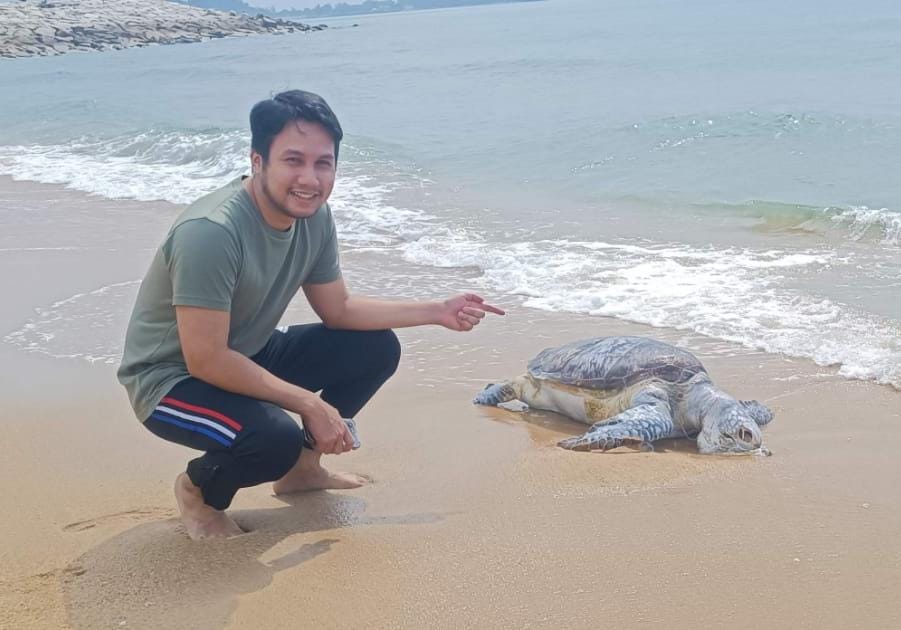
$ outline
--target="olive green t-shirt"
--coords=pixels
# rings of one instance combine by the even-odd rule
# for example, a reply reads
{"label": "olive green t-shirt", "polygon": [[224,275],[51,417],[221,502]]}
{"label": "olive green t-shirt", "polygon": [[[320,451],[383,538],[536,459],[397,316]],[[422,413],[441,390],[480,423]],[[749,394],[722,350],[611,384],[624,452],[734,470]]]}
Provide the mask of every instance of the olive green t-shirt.
{"label": "olive green t-shirt", "polygon": [[238,178],[222,188],[194,202],[177,218],[157,252],[141,285],[127,331],[122,362],[118,372],[119,381],[125,386],[138,419],[144,421],[172,387],[189,376],[178,336],[175,306],[194,306],[230,312],[229,348],[248,356],[256,355],[266,344],[291,300],[304,283],[326,283],[336,280],[340,274],[335,224],[329,206],[324,204],[311,217],[297,220],[288,231],[279,231],[266,223]]}

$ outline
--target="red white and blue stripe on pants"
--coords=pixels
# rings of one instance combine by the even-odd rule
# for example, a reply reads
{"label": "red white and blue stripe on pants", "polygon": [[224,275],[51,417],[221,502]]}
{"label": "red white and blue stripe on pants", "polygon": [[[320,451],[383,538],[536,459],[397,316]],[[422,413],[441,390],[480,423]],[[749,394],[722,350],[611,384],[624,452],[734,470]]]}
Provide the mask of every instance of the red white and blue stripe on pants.
{"label": "red white and blue stripe on pants", "polygon": [[183,402],[170,397],[164,397],[151,414],[151,418],[191,431],[202,434],[226,446],[231,446],[237,434],[242,428],[241,424],[217,411]]}

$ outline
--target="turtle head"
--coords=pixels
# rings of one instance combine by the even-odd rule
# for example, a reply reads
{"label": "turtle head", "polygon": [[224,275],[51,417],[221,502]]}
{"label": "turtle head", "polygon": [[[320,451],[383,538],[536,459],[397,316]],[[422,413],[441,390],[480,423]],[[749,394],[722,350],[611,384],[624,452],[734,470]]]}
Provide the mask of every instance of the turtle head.
{"label": "turtle head", "polygon": [[499,403],[507,402],[517,398],[517,393],[511,383],[507,382],[496,384],[488,384],[473,400],[473,404],[495,406]]}
{"label": "turtle head", "polygon": [[731,403],[714,406],[704,417],[702,427],[697,439],[699,451],[705,454],[763,452],[762,437],[760,427],[771,421],[774,416],[773,412],[764,405],[756,401],[732,401]]}

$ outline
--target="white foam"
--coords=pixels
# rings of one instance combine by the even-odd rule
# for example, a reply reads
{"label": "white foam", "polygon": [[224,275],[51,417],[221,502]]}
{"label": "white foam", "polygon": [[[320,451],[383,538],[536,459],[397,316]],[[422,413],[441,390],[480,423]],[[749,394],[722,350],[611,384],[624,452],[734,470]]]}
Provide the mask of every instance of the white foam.
{"label": "white foam", "polygon": [[144,133],[103,140],[85,140],[59,145],[0,146],[0,172],[16,179],[64,185],[69,188],[115,199],[164,200],[176,203],[186,203],[214,189],[245,171],[248,160],[248,143],[244,132],[218,131],[192,133],[149,131]]}
{"label": "white foam", "polygon": [[875,209],[864,206],[853,206],[845,209],[837,208],[828,208],[823,211],[833,224],[845,227],[853,240],[859,240],[871,233],[876,233],[883,244],[896,246],[901,244],[901,213],[884,208]]}
{"label": "white foam", "polygon": [[15,345],[28,352],[37,352],[57,358],[76,358],[89,361],[112,364],[117,362],[121,356],[126,323],[140,280],[133,280],[109,284],[87,292],[78,293],[44,307],[36,308],[35,315],[20,328],[4,336],[2,341]]}
{"label": "white foam", "polygon": [[[474,267],[483,270],[478,282],[488,291],[523,296],[526,307],[613,317],[664,327],[687,330],[761,350],[809,358],[822,365],[837,366],[844,377],[874,380],[901,389],[901,328],[898,323],[830,300],[795,291],[784,281],[804,271],[815,272],[835,262],[828,252],[706,248],[700,249],[681,244],[636,245],[629,243],[552,240],[499,244],[469,233],[467,229],[445,225],[423,213],[401,212],[409,221],[402,229],[412,240],[396,239],[392,245],[377,244],[389,239],[396,217],[389,211],[370,213],[357,204],[347,226],[361,248],[390,253],[396,251],[411,263],[436,267]],[[77,357],[112,363],[121,355],[121,337],[138,281],[129,281],[74,295],[36,310],[36,316],[4,339],[7,343],[59,357]],[[366,204],[378,204],[378,196],[373,194]],[[368,237],[377,245],[365,246]]]}
{"label": "white foam", "polygon": [[901,213],[886,207],[878,208],[871,208],[867,206],[829,207],[821,208],[806,206],[754,201],[747,204],[736,206],[724,206],[743,213],[750,213],[765,222],[771,222],[779,228],[789,227],[811,233],[837,235],[840,240],[863,241],[870,243],[878,243],[891,249],[901,246]]}
{"label": "white foam", "polygon": [[394,246],[406,240],[418,238],[435,218],[421,211],[396,207],[386,200],[392,189],[385,185],[375,185],[369,176],[344,173],[337,184],[330,203],[333,208],[342,243],[361,247],[366,246]]}
{"label": "white foam", "polygon": [[404,247],[404,254],[411,262],[445,267],[476,266],[483,269],[482,283],[491,290],[525,296],[524,305],[542,309],[614,317],[652,325],[692,331],[761,350],[814,359],[820,365],[840,366],[839,373],[850,378],[870,379],[901,388],[901,328],[898,323],[842,304],[791,289],[784,279],[800,268],[822,269],[832,261],[832,253],[818,251],[794,252],[771,250],[696,248],[680,244],[651,247],[599,242],[545,241],[499,245],[451,233],[440,237],[426,237]]}
{"label": "white foam", "polygon": [[[830,251],[761,250],[745,248],[698,248],[682,244],[552,240],[502,243],[461,220],[442,219],[419,210],[401,207],[392,200],[397,189],[428,186],[428,181],[407,169],[348,147],[351,159],[342,161],[341,174],[332,199],[342,243],[361,249],[400,254],[407,262],[436,267],[472,267],[483,271],[479,281],[488,291],[524,296],[527,307],[616,317],[643,323],[692,331],[762,350],[810,358],[823,365],[839,366],[840,373],[850,378],[870,379],[901,388],[901,331],[897,322],[793,289],[788,279],[823,269],[837,261]],[[188,133],[150,132],[136,136],[52,146],[0,147],[0,171],[21,178],[56,183],[113,198],[159,199],[185,203],[245,172],[249,142],[245,132],[215,130]],[[131,307],[135,283],[120,283],[71,297],[41,309],[21,328],[3,339],[28,350],[114,362],[120,354],[124,324]],[[859,207],[828,213],[829,220],[849,228],[853,237],[879,226],[889,243],[897,243],[901,229],[901,214]]]}
{"label": "white foam", "polygon": [[[188,203],[247,172],[249,161],[249,135],[233,129],[187,132],[151,131],[101,140],[91,139],[56,145],[0,146],[0,172],[16,179],[63,185],[69,188],[113,199],[162,200],[180,204]],[[372,160],[368,150],[344,146],[341,170],[331,202],[336,209],[343,243],[357,245],[391,245],[407,238],[415,238],[421,233],[423,222],[433,218],[419,211],[395,207],[387,201],[388,195],[402,189],[427,186],[429,181],[418,174],[412,174],[394,162]]]}

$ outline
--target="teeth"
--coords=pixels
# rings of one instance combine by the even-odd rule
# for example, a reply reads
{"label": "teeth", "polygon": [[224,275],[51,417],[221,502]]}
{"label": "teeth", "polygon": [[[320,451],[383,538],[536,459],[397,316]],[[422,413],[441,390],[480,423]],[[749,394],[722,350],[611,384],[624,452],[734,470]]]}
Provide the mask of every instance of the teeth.
{"label": "teeth", "polygon": [[292,192],[293,195],[303,199],[311,199],[317,196],[316,193],[312,193]]}

